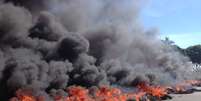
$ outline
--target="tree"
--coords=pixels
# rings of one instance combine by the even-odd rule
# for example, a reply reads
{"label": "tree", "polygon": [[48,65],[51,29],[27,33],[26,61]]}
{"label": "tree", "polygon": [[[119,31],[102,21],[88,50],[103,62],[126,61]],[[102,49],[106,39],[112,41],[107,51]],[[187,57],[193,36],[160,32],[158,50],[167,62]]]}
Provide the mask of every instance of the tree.
{"label": "tree", "polygon": [[190,58],[193,63],[197,63],[200,64],[201,62],[201,45],[197,45],[189,47],[185,50],[185,54]]}
{"label": "tree", "polygon": [[180,52],[181,54],[185,55],[185,49],[180,48],[179,46],[175,44],[176,43],[168,38],[170,37],[165,37],[165,39],[160,41],[164,42],[163,43],[169,46],[176,51]]}
{"label": "tree", "polygon": [[165,37],[165,40],[162,40],[163,43],[169,45],[174,45],[176,43],[168,38],[170,37]]}

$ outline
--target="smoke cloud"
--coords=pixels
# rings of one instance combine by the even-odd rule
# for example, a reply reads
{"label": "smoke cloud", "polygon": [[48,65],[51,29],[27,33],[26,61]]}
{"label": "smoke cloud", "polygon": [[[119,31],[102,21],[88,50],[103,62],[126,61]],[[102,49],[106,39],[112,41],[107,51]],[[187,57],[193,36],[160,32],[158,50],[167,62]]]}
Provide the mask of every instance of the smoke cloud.
{"label": "smoke cloud", "polygon": [[158,33],[154,31],[146,31],[140,23],[138,18],[140,10],[143,5],[143,1],[139,0],[56,0],[5,0],[0,2],[0,90],[0,100],[5,101],[12,97],[18,89],[32,89],[36,96],[42,95],[46,97],[47,101],[51,101],[51,97],[58,93],[63,95],[67,94],[61,90],[71,85],[79,85],[87,87],[103,85],[133,86],[142,81],[146,81],[155,84],[172,84],[178,81],[188,79],[192,77],[190,72],[191,63],[188,62],[188,59],[161,42],[161,41],[154,36]]}

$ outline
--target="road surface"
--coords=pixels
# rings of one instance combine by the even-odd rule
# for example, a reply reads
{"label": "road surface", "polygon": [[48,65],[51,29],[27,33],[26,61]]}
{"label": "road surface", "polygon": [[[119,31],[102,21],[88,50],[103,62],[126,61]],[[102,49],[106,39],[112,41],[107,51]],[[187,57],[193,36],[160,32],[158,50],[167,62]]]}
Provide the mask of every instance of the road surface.
{"label": "road surface", "polygon": [[[174,98],[173,99],[169,100],[165,100],[167,101],[201,101],[201,92],[196,92],[192,94],[180,94],[176,95],[178,94],[174,95],[170,95]],[[201,89],[201,88],[197,88],[200,89]]]}

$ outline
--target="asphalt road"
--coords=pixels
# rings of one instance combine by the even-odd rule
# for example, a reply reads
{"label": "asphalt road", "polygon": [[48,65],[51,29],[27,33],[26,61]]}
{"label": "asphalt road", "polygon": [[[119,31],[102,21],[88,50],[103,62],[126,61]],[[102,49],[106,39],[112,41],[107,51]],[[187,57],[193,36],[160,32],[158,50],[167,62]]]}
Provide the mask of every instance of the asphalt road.
{"label": "asphalt road", "polygon": [[[170,95],[174,98],[170,100],[165,100],[168,101],[201,101],[201,92],[194,92],[196,93],[188,94],[182,94]],[[201,88],[197,88],[200,89],[201,89]]]}

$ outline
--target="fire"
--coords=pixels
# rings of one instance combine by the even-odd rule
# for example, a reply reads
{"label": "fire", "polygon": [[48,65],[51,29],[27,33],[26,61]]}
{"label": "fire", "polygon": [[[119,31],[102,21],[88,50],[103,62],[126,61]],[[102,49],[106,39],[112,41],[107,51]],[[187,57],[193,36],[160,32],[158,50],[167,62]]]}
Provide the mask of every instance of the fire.
{"label": "fire", "polygon": [[[19,101],[36,101],[34,97],[30,96],[20,96],[22,97],[17,97],[21,100]],[[13,98],[12,97],[11,101],[18,101],[17,98]]]}
{"label": "fire", "polygon": [[140,83],[138,86],[138,88],[147,93],[148,94],[149,94],[156,97],[160,98],[166,95],[167,95],[167,91],[166,87],[156,86],[151,86],[145,83]]}
{"label": "fire", "polygon": [[178,93],[185,92],[186,91],[185,86],[186,88],[186,84],[179,84],[175,86],[175,92]]}
{"label": "fire", "polygon": [[122,93],[119,89],[115,88],[111,88],[103,86],[104,87],[100,87],[96,92],[95,90],[95,98],[96,100],[105,101],[118,101],[120,98],[120,101],[126,101],[127,97],[126,95],[122,94]]}
{"label": "fire", "polygon": [[24,90],[18,90],[16,93],[16,95],[17,97],[11,99],[10,101],[18,101],[18,99],[21,101],[37,101],[35,97],[33,96],[32,95],[30,91]]}
{"label": "fire", "polygon": [[184,82],[193,86],[200,86],[201,85],[201,81],[199,80],[188,80]]}
{"label": "fire", "polygon": [[[140,101],[141,98],[145,95],[147,94],[144,92],[139,92],[135,94],[134,94],[129,95],[132,96],[137,100],[135,101]],[[149,101],[147,98],[146,101]],[[133,97],[131,97],[131,98],[132,98]]]}
{"label": "fire", "polygon": [[174,85],[176,86],[169,87],[170,90],[175,93],[192,93],[193,91],[192,90],[193,86],[201,86],[201,81],[197,80],[188,80],[186,81],[185,81],[181,83]]}
{"label": "fire", "polygon": [[[108,87],[107,86],[103,86],[99,88],[96,89],[93,93],[94,94],[89,94],[89,90],[85,89],[81,87],[77,87],[73,86],[68,89],[68,91],[70,95],[69,98],[68,96],[66,100],[63,101],[127,101],[129,99],[137,99],[141,97],[141,96],[139,93],[138,96],[136,96],[133,94],[122,93],[122,91],[120,89]],[[138,99],[137,101],[139,101]]]}
{"label": "fire", "polygon": [[[88,89],[82,87],[76,86],[72,86],[67,89],[69,96],[64,97],[60,96],[59,95],[54,97],[54,101],[126,101],[130,99],[137,100],[135,101],[140,101],[141,98],[146,94],[145,92],[131,93],[123,93],[120,89],[116,88],[109,87],[103,86],[94,90],[92,95]],[[18,96],[13,98],[9,101],[45,101],[33,96],[32,94],[26,91],[20,90],[18,90],[16,96]],[[148,101],[150,100],[145,100]]]}
{"label": "fire", "polygon": [[[153,96],[160,100],[163,97],[167,95],[168,95],[168,89],[174,90],[172,91],[175,93],[181,93],[187,91],[187,85],[200,85],[201,83],[201,81],[192,80],[188,80],[183,83],[170,87],[154,86],[144,82],[145,83],[141,83],[136,87],[139,89],[138,92],[128,93],[130,92],[124,92],[120,89],[106,86],[102,86],[98,88],[99,87],[92,89],[88,89],[78,86],[74,86],[68,87],[66,91],[69,95],[67,96],[62,96],[58,95],[54,96],[54,101],[126,101],[130,100],[141,101],[142,98],[143,100],[144,101],[149,101],[151,100],[147,97],[150,96],[148,95]],[[43,97],[39,97],[33,96],[31,91],[27,90],[18,90],[16,93],[16,97],[12,98],[10,101],[45,101]]]}
{"label": "fire", "polygon": [[78,86],[78,87],[73,86],[68,88],[69,97],[68,97],[63,101],[94,101],[90,95],[89,96],[89,91],[86,89]]}

